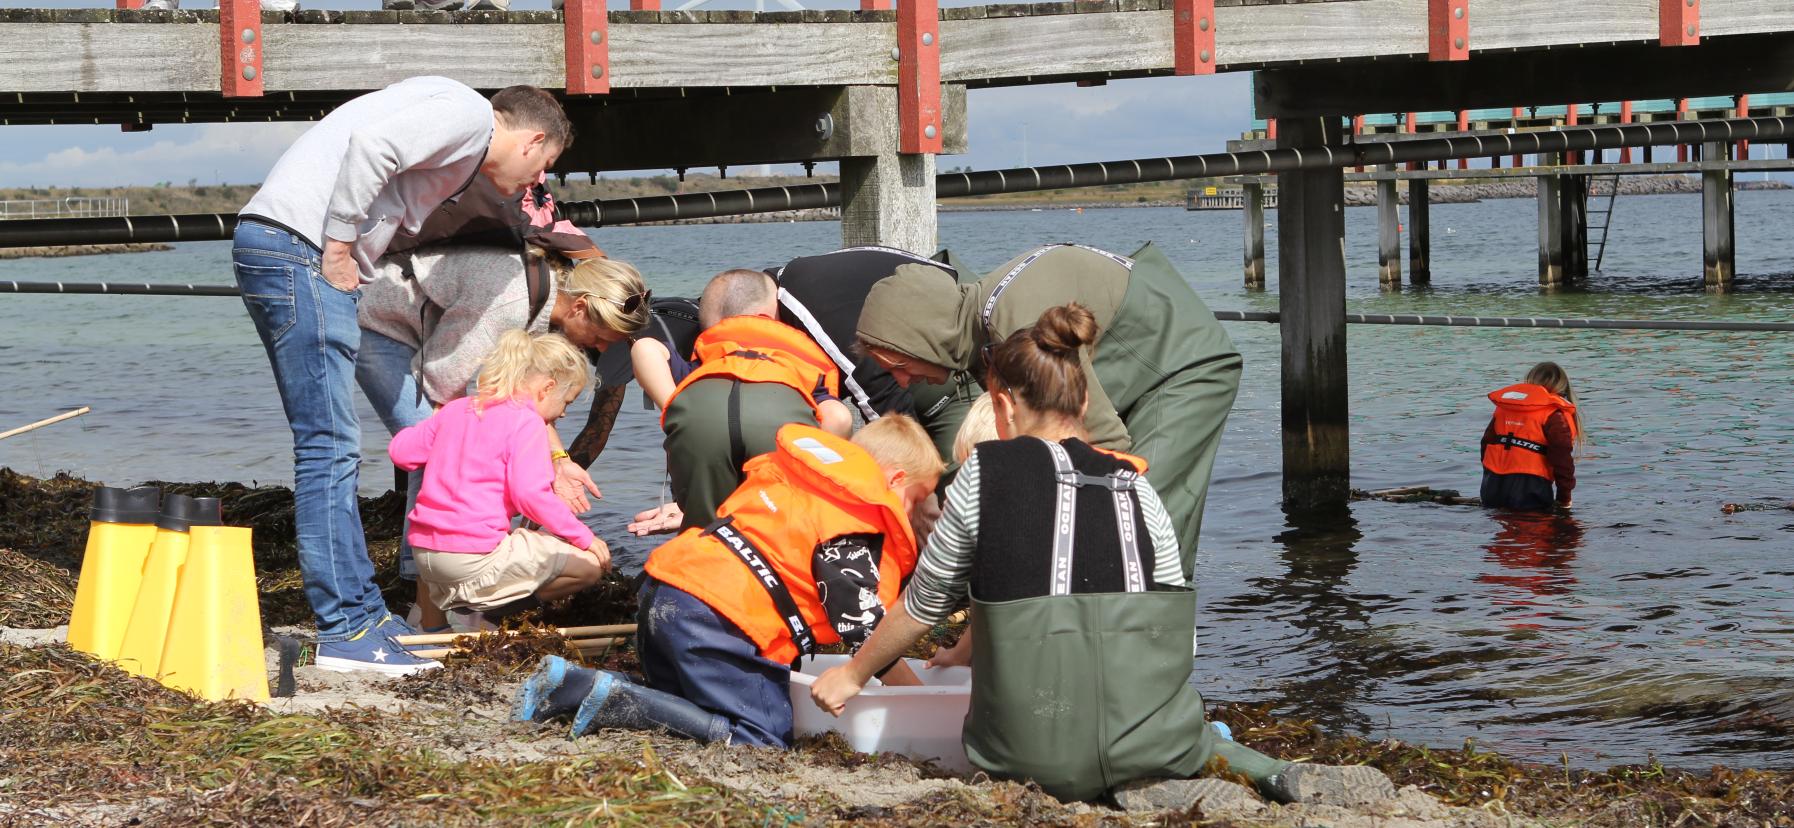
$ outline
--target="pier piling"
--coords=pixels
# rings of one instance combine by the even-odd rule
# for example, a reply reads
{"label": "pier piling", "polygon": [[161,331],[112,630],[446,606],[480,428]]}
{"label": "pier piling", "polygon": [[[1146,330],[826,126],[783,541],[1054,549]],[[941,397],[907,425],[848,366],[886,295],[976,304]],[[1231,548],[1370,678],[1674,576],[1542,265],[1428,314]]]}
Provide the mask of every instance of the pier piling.
{"label": "pier piling", "polygon": [[[1349,498],[1349,439],[1345,313],[1344,208],[1343,168],[1332,167],[1283,173],[1279,177],[1279,297],[1282,358],[1281,394],[1284,502],[1294,509],[1344,504]],[[1278,147],[1304,149],[1340,145],[1344,139],[1340,119],[1310,117],[1279,120]]]}
{"label": "pier piling", "polygon": [[844,158],[840,161],[842,238],[843,246],[884,245],[927,256],[935,253],[937,240],[935,158],[932,154],[899,154],[897,90],[891,87],[875,87],[876,103],[852,129],[876,136],[875,155]]}
{"label": "pier piling", "polygon": [[1244,286],[1250,290],[1264,290],[1266,277],[1263,197],[1263,184],[1249,182],[1242,185],[1244,233]]}
{"label": "pier piling", "polygon": [[1424,179],[1413,179],[1409,182],[1409,206],[1407,227],[1409,242],[1409,282],[1416,285],[1430,283],[1430,201],[1429,182]]}
{"label": "pier piling", "polygon": [[1547,174],[1538,177],[1537,195],[1539,241],[1538,264],[1539,284],[1546,289],[1561,287],[1564,282],[1564,265],[1565,245],[1561,195],[1563,176]]}
{"label": "pier piling", "polygon": [[[1703,170],[1702,175],[1703,240],[1703,284],[1708,291],[1729,292],[1733,287],[1735,268],[1733,173],[1729,168]],[[1731,147],[1728,143],[1715,142],[1706,144],[1702,154],[1703,158],[1721,161],[1728,159]]]}
{"label": "pier piling", "polygon": [[1401,282],[1401,229],[1400,210],[1397,183],[1394,179],[1378,180],[1379,276],[1381,287],[1385,289],[1399,289]]}
{"label": "pier piling", "polygon": [[1585,280],[1589,273],[1588,250],[1588,217],[1587,206],[1590,178],[1586,173],[1561,176],[1560,215],[1563,225],[1563,274],[1565,283],[1573,283]]}

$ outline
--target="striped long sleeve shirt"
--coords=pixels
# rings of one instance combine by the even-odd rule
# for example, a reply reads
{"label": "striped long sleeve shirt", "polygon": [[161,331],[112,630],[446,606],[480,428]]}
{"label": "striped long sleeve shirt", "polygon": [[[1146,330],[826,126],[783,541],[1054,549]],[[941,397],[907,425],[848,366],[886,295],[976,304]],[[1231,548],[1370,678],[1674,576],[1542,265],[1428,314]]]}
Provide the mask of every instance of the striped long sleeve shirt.
{"label": "striped long sleeve shirt", "polygon": [[[980,480],[978,455],[974,452],[961,467],[957,475],[946,491],[946,505],[920,558],[904,595],[905,609],[917,621],[930,625],[942,622],[967,595],[973,551],[977,543],[980,526],[979,502]],[[1154,552],[1154,581],[1162,586],[1188,586],[1183,574],[1176,533],[1170,518],[1156,492],[1142,476],[1135,489]]]}

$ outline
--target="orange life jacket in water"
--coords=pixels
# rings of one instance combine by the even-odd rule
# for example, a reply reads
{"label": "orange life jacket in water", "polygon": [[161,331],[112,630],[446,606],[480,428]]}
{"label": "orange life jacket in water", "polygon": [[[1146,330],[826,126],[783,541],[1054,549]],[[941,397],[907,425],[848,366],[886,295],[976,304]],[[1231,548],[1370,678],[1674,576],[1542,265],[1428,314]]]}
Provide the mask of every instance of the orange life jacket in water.
{"label": "orange life jacket in water", "polygon": [[818,645],[841,641],[827,615],[812,567],[817,545],[846,535],[879,534],[884,538],[877,566],[878,599],[887,609],[898,600],[903,582],[917,564],[916,540],[899,495],[890,489],[877,462],[860,447],[814,427],[791,423],[778,430],[776,450],[747,461],[745,482],[718,508],[718,520],[703,528],[692,527],[652,552],[644,568],[648,575],[695,596],[745,633],[766,659],[789,664]]}
{"label": "orange life jacket in water", "polygon": [[721,376],[748,383],[777,383],[793,388],[815,409],[817,392],[824,391],[831,397],[839,397],[840,371],[827,353],[803,332],[782,323],[761,317],[738,316],[725,319],[699,335],[694,346],[694,358],[701,364],[677,386],[662,411],[661,422],[664,429],[666,412],[674,398],[692,383],[708,378]]}
{"label": "orange life jacket in water", "polygon": [[1483,448],[1483,467],[1492,474],[1527,474],[1555,481],[1546,456],[1547,442],[1545,430],[1546,422],[1552,414],[1562,412],[1574,440],[1576,435],[1575,404],[1536,384],[1521,383],[1502,388],[1488,395],[1496,408],[1493,421],[1494,441]]}

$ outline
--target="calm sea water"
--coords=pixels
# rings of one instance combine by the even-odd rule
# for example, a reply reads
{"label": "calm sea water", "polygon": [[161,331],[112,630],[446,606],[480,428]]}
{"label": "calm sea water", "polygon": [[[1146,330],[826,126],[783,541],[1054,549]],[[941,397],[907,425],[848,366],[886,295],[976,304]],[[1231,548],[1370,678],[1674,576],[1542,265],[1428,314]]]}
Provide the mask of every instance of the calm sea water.
{"label": "calm sea water", "polygon": [[[1362,502],[1337,515],[1289,516],[1279,506],[1278,332],[1273,324],[1229,324],[1247,368],[1211,490],[1198,572],[1203,597],[1198,684],[1215,698],[1268,701],[1341,730],[1455,747],[1465,738],[1521,756],[1598,766],[1647,758],[1696,767],[1713,763],[1794,768],[1794,512],[1721,513],[1722,504],[1794,501],[1793,341],[1783,334],[1488,330],[1354,326],[1350,332],[1353,474],[1359,488],[1423,485],[1474,491],[1478,478],[1477,441],[1491,409],[1483,396],[1545,358],[1567,366],[1581,395],[1589,433],[1573,517],[1520,519],[1463,507]],[[94,414],[0,443],[0,464],[37,475],[63,470],[119,485],[150,479],[291,482],[290,442],[262,349],[238,300],[225,298],[6,296],[0,303],[0,429],[87,404]],[[1543,295],[1536,289],[1534,204],[1520,200],[1433,207],[1435,275],[1431,288],[1381,292],[1376,284],[1373,210],[1348,210],[1348,305],[1357,312],[1786,320],[1794,308],[1794,192],[1745,192],[1738,195],[1739,292],[1715,297],[1700,291],[1700,206],[1694,195],[1622,199],[1606,268],[1584,292]],[[1269,293],[1240,287],[1240,214],[1126,209],[942,215],[941,239],[974,266],[988,270],[1036,241],[1081,241],[1127,254],[1145,240],[1160,243],[1214,308],[1274,310],[1276,264]],[[769,265],[837,246],[834,223],[605,229],[595,235],[612,255],[638,264],[659,294],[691,293],[720,268]],[[229,283],[228,243],[191,243],[169,253],[0,262],[0,278]],[[596,472],[617,529],[609,537],[640,555],[650,544],[621,538],[626,516],[657,501],[661,478],[658,433],[635,393]],[[379,423],[364,409],[366,491],[390,486]]]}

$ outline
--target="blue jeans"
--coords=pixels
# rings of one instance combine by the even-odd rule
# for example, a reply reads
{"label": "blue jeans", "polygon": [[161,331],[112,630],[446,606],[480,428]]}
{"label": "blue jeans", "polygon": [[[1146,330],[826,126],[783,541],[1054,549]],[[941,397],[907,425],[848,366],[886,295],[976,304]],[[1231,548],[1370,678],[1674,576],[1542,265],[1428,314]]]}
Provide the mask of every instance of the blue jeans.
{"label": "blue jeans", "polygon": [[[418,378],[410,366],[417,349],[374,331],[362,330],[361,346],[355,362],[355,374],[359,385],[390,434],[396,435],[400,430],[423,422],[433,413],[431,403],[423,393]],[[417,580],[417,571],[409,539],[409,514],[415,506],[424,471],[420,469],[409,473],[404,526],[399,549],[399,575],[406,580]]]}
{"label": "blue jeans", "polygon": [[245,305],[268,354],[295,445],[295,517],[299,563],[306,595],[316,617],[318,643],[342,641],[380,620],[388,610],[375,583],[359,513],[360,428],[353,398],[353,371],[360,334],[355,307],[361,291],[343,292],[322,278],[322,252],[303,238],[281,229],[247,219],[238,223],[232,255],[234,272]]}
{"label": "blue jeans", "polygon": [[789,749],[793,736],[793,711],[789,695],[790,667],[761,657],[755,644],[736,627],[695,596],[650,577],[645,580],[639,599],[638,626],[638,654],[649,687],[683,698],[730,721],[732,743]]}

